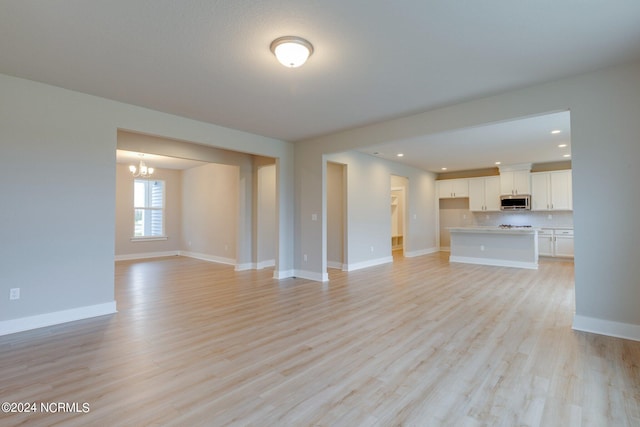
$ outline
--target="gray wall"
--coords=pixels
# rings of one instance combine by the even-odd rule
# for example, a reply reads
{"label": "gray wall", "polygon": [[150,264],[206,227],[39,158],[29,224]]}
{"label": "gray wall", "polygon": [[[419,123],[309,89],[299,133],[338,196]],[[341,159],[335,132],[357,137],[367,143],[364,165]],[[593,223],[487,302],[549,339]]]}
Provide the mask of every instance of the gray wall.
{"label": "gray wall", "polygon": [[[304,252],[315,255],[305,270],[320,273],[325,269],[321,256],[323,248],[323,224],[309,220],[310,213],[323,211],[323,158],[324,154],[483,124],[570,109],[571,114],[574,205],[576,302],[576,328],[610,334],[631,335],[640,340],[640,311],[636,308],[640,297],[640,265],[637,261],[637,243],[640,239],[640,231],[635,218],[640,208],[640,199],[628,196],[637,193],[637,184],[640,180],[640,169],[636,163],[640,156],[640,63],[633,63],[530,87],[397,119],[301,142],[296,144],[296,236],[297,254]],[[603,233],[594,234],[594,230],[601,230],[604,224],[616,224]]]}
{"label": "gray wall", "polygon": [[239,166],[211,164],[184,170],[182,181],[182,236],[181,246],[189,255],[231,264],[235,264],[237,255],[239,196],[238,188],[239,182]]}

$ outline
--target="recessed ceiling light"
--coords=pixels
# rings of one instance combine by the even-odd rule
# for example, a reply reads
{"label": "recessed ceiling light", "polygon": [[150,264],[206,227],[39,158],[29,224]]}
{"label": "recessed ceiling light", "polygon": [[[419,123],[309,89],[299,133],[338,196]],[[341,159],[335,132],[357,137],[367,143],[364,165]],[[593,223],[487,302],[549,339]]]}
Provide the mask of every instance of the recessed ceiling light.
{"label": "recessed ceiling light", "polygon": [[566,158],[571,157],[571,155],[570,154],[566,154],[562,156]]}
{"label": "recessed ceiling light", "polygon": [[551,134],[557,134],[561,133],[561,130],[555,130],[551,131]]}
{"label": "recessed ceiling light", "polygon": [[443,171],[448,169],[446,167],[442,167],[441,170],[443,170]]}
{"label": "recessed ceiling light", "polygon": [[567,147],[567,144],[559,144],[558,146],[559,148],[563,148]]}
{"label": "recessed ceiling light", "polygon": [[399,153],[398,152],[397,157],[402,157],[405,155],[403,153]]}
{"label": "recessed ceiling light", "polygon": [[502,163],[500,161],[496,161],[495,164],[495,165],[499,165]]}

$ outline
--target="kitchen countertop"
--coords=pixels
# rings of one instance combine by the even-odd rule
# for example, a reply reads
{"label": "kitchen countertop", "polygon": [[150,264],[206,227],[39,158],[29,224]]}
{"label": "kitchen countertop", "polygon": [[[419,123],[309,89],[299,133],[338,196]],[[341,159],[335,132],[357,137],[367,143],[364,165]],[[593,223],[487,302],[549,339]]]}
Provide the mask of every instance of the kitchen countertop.
{"label": "kitchen countertop", "polygon": [[498,226],[471,226],[467,227],[448,227],[447,229],[451,232],[479,233],[485,233],[508,234],[533,234],[541,230],[541,227],[532,227],[520,228],[516,227],[510,228],[502,228]]}

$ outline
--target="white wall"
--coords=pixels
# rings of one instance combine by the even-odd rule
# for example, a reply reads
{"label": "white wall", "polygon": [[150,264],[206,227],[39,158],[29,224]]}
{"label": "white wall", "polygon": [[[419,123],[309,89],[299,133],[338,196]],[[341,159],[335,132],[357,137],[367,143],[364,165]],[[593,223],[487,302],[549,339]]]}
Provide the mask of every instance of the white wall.
{"label": "white wall", "polygon": [[183,171],[182,186],[182,248],[188,255],[204,259],[231,264],[236,264],[236,259],[238,226],[239,196],[238,190],[239,180],[239,167],[230,165],[208,164]]}
{"label": "white wall", "polygon": [[[118,128],[275,158],[278,176],[278,242],[276,276],[287,277],[293,272],[293,154],[293,144],[238,131],[0,74],[0,192],[2,196],[0,217],[0,335],[30,328],[108,313],[115,311],[114,290],[116,151]],[[8,301],[9,288],[21,287],[21,300]]]}
{"label": "white wall", "polygon": [[147,256],[156,256],[164,253],[168,254],[175,253],[181,250],[182,225],[182,174],[180,170],[175,170],[155,168],[154,178],[165,181],[165,233],[168,240],[150,241],[131,241],[134,232],[133,219],[133,187],[134,179],[126,164],[117,164],[116,169],[116,191],[115,204],[116,214],[115,237],[115,253],[116,259],[123,259]]}
{"label": "white wall", "polygon": [[[640,63],[633,63],[530,87],[393,120],[297,143],[295,157],[296,189],[296,265],[301,266],[299,254],[305,252],[313,255],[312,264],[304,267],[308,271],[321,273],[324,268],[320,255],[323,249],[323,225],[309,220],[310,213],[323,211],[323,155],[329,153],[494,122],[571,109],[573,188],[574,203],[576,314],[574,328],[640,339],[640,311],[636,308],[640,297],[640,265],[637,261],[637,244],[640,240],[640,228],[637,224],[637,213],[640,209],[640,198],[628,196],[637,193],[637,184],[640,180],[640,169],[637,164],[640,154]],[[607,232],[593,233],[605,227]]]}

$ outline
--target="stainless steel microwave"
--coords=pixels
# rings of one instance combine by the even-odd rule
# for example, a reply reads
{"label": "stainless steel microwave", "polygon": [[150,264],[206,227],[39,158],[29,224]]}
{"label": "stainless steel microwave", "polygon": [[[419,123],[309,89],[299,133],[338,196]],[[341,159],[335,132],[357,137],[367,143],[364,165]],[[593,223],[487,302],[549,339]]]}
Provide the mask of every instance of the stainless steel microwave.
{"label": "stainless steel microwave", "polygon": [[501,198],[501,210],[505,211],[520,210],[531,210],[531,204],[530,195],[502,195]]}

